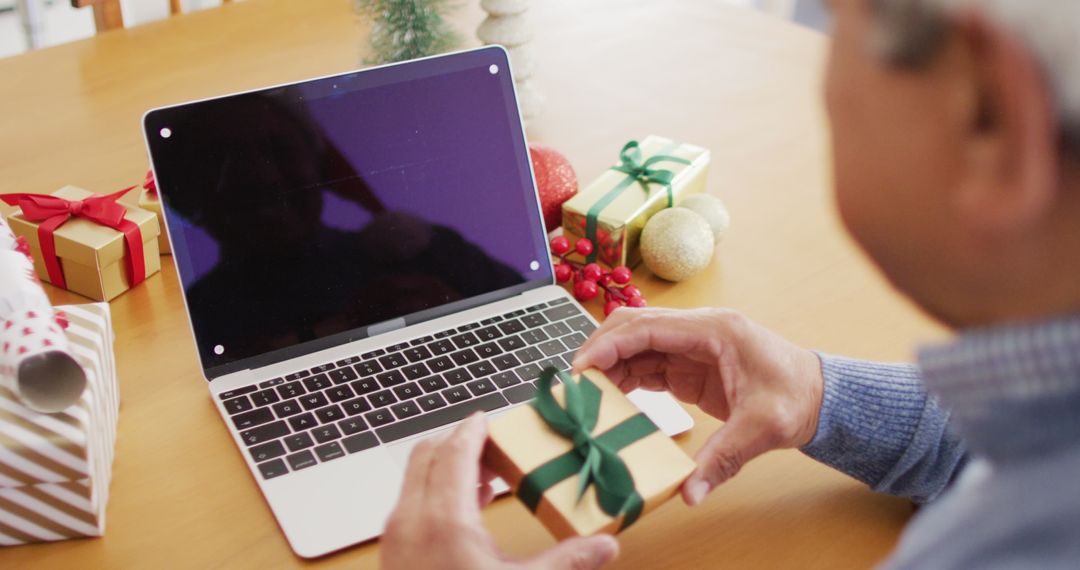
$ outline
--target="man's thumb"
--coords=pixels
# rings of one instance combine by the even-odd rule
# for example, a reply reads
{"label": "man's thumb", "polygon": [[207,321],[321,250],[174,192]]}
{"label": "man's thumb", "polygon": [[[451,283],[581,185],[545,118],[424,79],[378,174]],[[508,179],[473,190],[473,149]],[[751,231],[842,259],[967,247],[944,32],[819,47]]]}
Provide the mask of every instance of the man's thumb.
{"label": "man's thumb", "polygon": [[529,562],[528,567],[538,570],[545,569],[594,570],[599,568],[612,560],[619,554],[619,544],[613,536],[601,534],[589,537],[578,537],[566,540],[539,555]]}
{"label": "man's thumb", "polygon": [[740,417],[733,415],[717,432],[713,434],[695,456],[698,467],[683,484],[682,489],[684,500],[690,506],[698,505],[712,489],[734,476],[745,463],[769,449],[761,430],[751,422],[742,421]]}

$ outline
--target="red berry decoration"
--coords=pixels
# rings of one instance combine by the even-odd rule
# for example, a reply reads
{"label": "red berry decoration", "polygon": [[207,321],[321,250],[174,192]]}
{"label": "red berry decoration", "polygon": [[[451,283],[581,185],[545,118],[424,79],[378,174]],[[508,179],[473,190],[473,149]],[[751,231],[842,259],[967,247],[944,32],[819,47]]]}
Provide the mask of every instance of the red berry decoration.
{"label": "red berry decoration", "polygon": [[549,233],[562,224],[562,204],[578,192],[578,182],[577,177],[567,158],[553,148],[542,144],[530,143],[529,150],[546,228]]}
{"label": "red berry decoration", "polygon": [[624,305],[621,302],[613,300],[606,303],[604,307],[604,315],[609,316],[613,312]]}
{"label": "red berry decoration", "polygon": [[587,280],[578,281],[574,286],[574,294],[576,299],[583,302],[588,301],[596,297],[598,293],[598,286],[596,282]]}
{"label": "red berry decoration", "polygon": [[569,239],[564,236],[559,236],[552,239],[550,243],[552,253],[560,256],[570,252],[570,244]]}
{"label": "red berry decoration", "polygon": [[628,284],[632,276],[631,270],[628,267],[620,266],[613,269],[610,274],[613,281],[618,284],[623,285]]}
{"label": "red berry decoration", "polygon": [[626,285],[622,290],[622,294],[628,298],[641,297],[641,293],[639,289],[635,286],[631,285]]}
{"label": "red berry decoration", "polygon": [[628,298],[627,305],[635,308],[641,308],[647,306],[646,300],[639,296],[635,297]]}
{"label": "red berry decoration", "polygon": [[555,268],[555,277],[559,283],[564,283],[569,281],[573,276],[573,268],[566,263],[560,263]]}
{"label": "red berry decoration", "polygon": [[575,249],[577,253],[583,256],[587,256],[591,254],[594,250],[594,246],[591,240],[584,238],[580,238],[575,245]]}
{"label": "red berry decoration", "polygon": [[582,272],[586,280],[599,281],[603,273],[601,267],[595,263],[590,263],[583,268]]}

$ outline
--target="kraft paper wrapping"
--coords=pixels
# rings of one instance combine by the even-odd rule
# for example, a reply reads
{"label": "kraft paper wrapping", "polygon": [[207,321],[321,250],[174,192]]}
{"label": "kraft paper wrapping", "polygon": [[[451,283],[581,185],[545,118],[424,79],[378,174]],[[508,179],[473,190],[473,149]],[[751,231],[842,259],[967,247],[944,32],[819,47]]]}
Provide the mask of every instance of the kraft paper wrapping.
{"label": "kraft paper wrapping", "polygon": [[[552,430],[531,406],[521,406],[492,420],[489,429],[489,441],[485,453],[485,464],[505,480],[517,495],[523,478],[538,467],[573,448],[572,442]],[[696,464],[672,439],[659,430],[623,449],[618,453],[629,469],[638,492],[644,500],[643,516],[671,498],[681,484],[695,469]],[[576,475],[560,482],[543,494],[535,514],[549,531],[561,540],[575,535],[584,536],[600,533],[614,533],[619,529],[621,521],[606,514],[597,503],[595,491],[591,486],[579,502],[577,498],[578,480]],[[641,411],[601,373],[590,369],[584,373],[602,392],[601,408],[593,434],[601,434]],[[556,399],[565,406],[562,385],[552,388]]]}
{"label": "kraft paper wrapping", "polygon": [[159,231],[157,239],[160,255],[171,255],[171,249],[166,227],[163,216],[160,199],[156,193],[144,188],[139,195],[138,206],[143,209],[153,213],[158,217]]}
{"label": "kraft paper wrapping", "polygon": [[[594,243],[600,261],[612,267],[622,265],[633,267],[640,262],[639,240],[641,232],[651,216],[667,207],[667,192],[662,184],[651,183],[647,193],[640,183],[634,182],[599,212],[597,233],[598,243]],[[641,141],[640,145],[644,160],[659,154],[673,156],[690,161],[689,165],[670,162],[659,162],[654,168],[669,170],[675,174],[671,184],[675,207],[687,196],[705,191],[707,173],[711,158],[710,150],[695,145],[679,143],[663,137],[651,135]],[[563,230],[573,243],[578,239],[584,237],[588,212],[603,197],[627,178],[627,174],[610,169],[602,174],[563,205]]]}
{"label": "kraft paper wrapping", "polygon": [[112,346],[112,332],[108,304],[99,303],[60,307],[70,324],[66,331],[74,355],[86,372],[88,385],[79,401],[64,411],[52,414],[36,413],[21,405],[9,390],[0,387],[0,546],[102,535],[105,528],[105,513],[115,445],[119,398]]}
{"label": "kraft paper wrapping", "polygon": [[[122,233],[109,227],[99,225],[81,218],[75,218],[68,221],[55,231],[56,250],[67,284],[67,289],[95,300],[109,301],[130,288],[129,278],[122,260],[127,253]],[[126,205],[127,211],[125,218],[138,225],[144,245],[145,274],[147,278],[160,270],[160,257],[157,246],[158,226],[157,217],[151,212]],[[37,234],[37,223],[26,220],[20,212],[8,217],[13,233],[26,239],[32,249],[35,269],[43,280],[48,280],[48,273],[45,267]],[[66,186],[51,194],[69,200],[81,200],[91,196],[91,192],[71,186]]]}

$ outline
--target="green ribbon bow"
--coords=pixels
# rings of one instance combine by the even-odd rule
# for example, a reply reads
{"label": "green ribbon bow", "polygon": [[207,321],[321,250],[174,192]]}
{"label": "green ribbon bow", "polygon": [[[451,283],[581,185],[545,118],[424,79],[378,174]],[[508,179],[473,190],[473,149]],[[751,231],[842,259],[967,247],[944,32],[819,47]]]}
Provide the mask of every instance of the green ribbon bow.
{"label": "green ribbon bow", "polygon": [[[598,502],[604,512],[613,517],[624,515],[620,530],[632,525],[640,515],[643,507],[643,499],[637,491],[631,473],[618,454],[620,450],[658,430],[647,417],[639,413],[623,421],[601,435],[593,434],[598,418],[602,394],[599,388],[584,375],[576,382],[566,373],[550,367],[543,371],[537,383],[538,393],[531,405],[554,431],[573,441],[574,448],[542,465],[524,477],[517,494],[531,511],[535,512],[544,493],[558,483],[576,474],[578,478],[577,495],[579,502],[590,485],[595,488]],[[556,375],[564,383],[566,407],[561,407],[552,394],[551,389]]]}
{"label": "green ribbon bow", "polygon": [[596,261],[600,246],[597,234],[599,214],[629,187],[635,182],[640,183],[646,194],[650,193],[650,183],[663,184],[667,193],[667,208],[672,207],[674,202],[672,183],[675,173],[670,170],[654,168],[655,164],[662,162],[672,162],[689,166],[690,161],[682,158],[665,154],[678,147],[677,143],[670,145],[643,162],[639,141],[631,140],[620,151],[620,164],[611,168],[613,170],[627,174],[627,177],[601,198],[587,211],[585,236],[593,242],[594,250],[587,257],[587,262],[592,263]]}

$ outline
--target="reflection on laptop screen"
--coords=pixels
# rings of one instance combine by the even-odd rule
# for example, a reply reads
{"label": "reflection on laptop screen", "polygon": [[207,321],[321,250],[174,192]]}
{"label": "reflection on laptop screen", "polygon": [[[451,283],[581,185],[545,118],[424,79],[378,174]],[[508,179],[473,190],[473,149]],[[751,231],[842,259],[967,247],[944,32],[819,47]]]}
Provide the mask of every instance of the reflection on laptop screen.
{"label": "reflection on laptop screen", "polygon": [[174,250],[204,367],[210,369],[310,341],[364,337],[363,327],[401,317],[416,321],[461,308],[465,301],[525,284],[550,282],[550,271],[509,73],[502,50],[492,49],[237,95],[154,112],[145,118],[152,157],[175,246]]}

